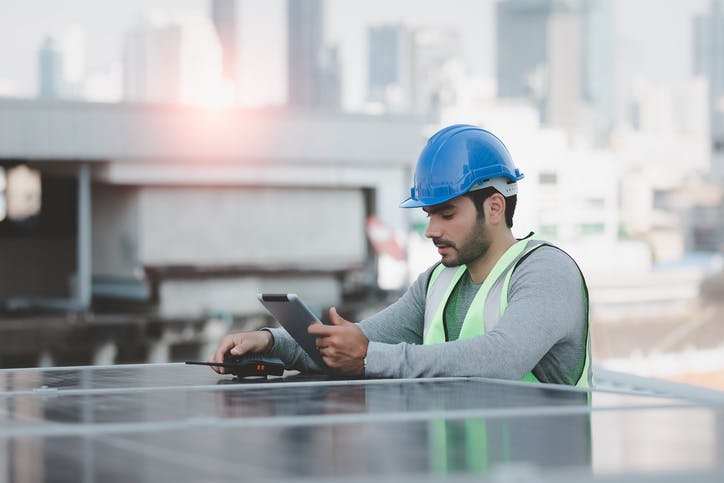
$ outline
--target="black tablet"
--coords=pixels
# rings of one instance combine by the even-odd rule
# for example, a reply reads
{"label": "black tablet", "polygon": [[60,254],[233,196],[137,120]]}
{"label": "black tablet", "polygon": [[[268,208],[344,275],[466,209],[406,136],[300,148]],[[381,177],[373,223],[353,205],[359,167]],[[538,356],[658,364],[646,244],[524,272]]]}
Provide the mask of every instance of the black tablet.
{"label": "black tablet", "polygon": [[321,354],[315,344],[316,338],[308,333],[307,330],[310,325],[321,322],[301,300],[296,294],[258,294],[257,297],[264,306],[315,362],[325,369],[326,367]]}

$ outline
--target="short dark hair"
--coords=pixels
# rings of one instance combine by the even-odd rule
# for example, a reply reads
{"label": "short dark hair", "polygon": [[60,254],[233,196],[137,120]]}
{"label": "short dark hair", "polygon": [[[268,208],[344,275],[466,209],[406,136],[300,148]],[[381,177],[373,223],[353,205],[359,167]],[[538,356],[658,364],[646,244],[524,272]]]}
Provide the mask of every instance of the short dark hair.
{"label": "short dark hair", "polygon": [[[494,187],[487,187],[482,189],[470,191],[464,195],[469,197],[475,206],[477,211],[478,219],[480,220],[484,220],[483,202],[492,195],[499,192]],[[509,228],[513,228],[513,217],[517,202],[517,195],[513,195],[505,198],[506,203],[505,214],[506,223]]]}

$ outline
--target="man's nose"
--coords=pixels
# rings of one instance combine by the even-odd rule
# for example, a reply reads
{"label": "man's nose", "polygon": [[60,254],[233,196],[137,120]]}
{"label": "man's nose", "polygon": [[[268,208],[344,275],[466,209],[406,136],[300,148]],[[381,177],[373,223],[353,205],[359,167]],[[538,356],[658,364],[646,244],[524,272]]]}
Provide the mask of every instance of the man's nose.
{"label": "man's nose", "polygon": [[426,238],[431,238],[440,237],[441,233],[438,225],[434,220],[432,217],[428,220],[428,224],[425,233]]}

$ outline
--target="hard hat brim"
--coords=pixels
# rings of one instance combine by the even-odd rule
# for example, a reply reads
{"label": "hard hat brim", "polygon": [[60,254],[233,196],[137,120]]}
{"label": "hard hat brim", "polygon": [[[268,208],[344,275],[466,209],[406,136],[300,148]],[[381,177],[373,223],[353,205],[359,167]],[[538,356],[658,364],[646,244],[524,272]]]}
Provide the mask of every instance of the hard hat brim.
{"label": "hard hat brim", "polygon": [[455,198],[455,196],[443,199],[429,200],[425,201],[416,199],[410,197],[403,201],[399,206],[401,208],[419,208],[437,205],[445,202],[451,199]]}

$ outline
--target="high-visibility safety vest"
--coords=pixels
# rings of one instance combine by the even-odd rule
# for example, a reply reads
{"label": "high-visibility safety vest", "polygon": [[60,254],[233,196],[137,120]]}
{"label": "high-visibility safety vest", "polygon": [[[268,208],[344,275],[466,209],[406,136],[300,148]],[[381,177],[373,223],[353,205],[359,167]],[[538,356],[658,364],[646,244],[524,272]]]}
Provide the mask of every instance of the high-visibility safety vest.
{"label": "high-visibility safety vest", "polygon": [[[485,334],[495,327],[508,306],[508,290],[511,277],[518,264],[534,251],[543,246],[549,246],[561,250],[546,241],[530,237],[518,241],[507,250],[495,265],[474,298],[467,312],[461,328],[458,340],[466,339]],[[423,344],[430,344],[447,342],[446,329],[443,319],[446,304],[460,279],[467,269],[465,265],[457,267],[446,267],[441,264],[433,270],[428,284],[425,311]],[[592,386],[590,378],[590,346],[588,292],[584,277],[579,268],[586,306],[586,349],[584,366],[575,386],[585,388]],[[539,382],[532,372],[523,377],[523,381]]]}

